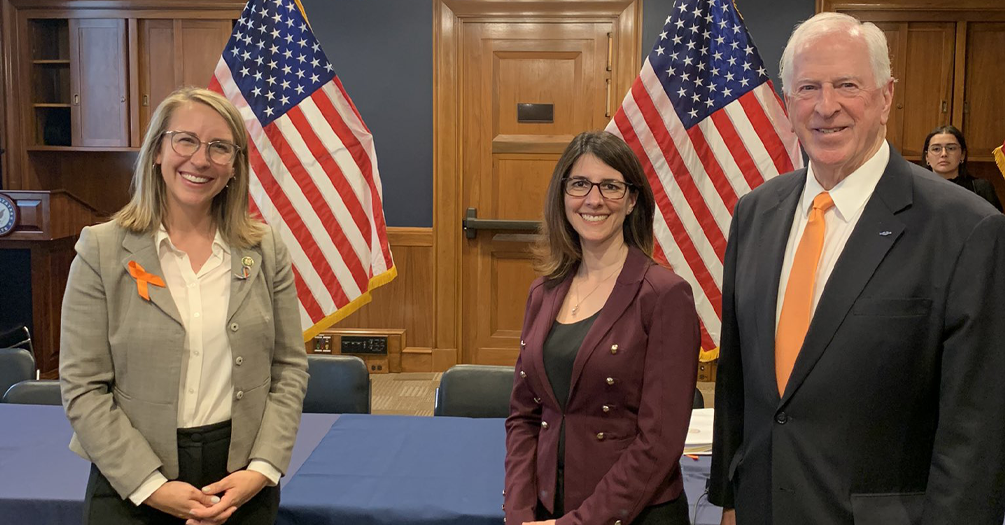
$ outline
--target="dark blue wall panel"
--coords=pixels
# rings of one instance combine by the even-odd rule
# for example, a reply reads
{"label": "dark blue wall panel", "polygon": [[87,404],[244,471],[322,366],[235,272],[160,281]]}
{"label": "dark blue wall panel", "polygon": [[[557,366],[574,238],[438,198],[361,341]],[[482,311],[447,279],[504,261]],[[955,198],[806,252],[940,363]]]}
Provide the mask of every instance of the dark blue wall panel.
{"label": "dark blue wall panel", "polygon": [[427,0],[303,0],[304,7],[316,36],[364,121],[373,133],[383,189],[386,222],[390,226],[432,226],[433,178],[432,103],[432,3]]}

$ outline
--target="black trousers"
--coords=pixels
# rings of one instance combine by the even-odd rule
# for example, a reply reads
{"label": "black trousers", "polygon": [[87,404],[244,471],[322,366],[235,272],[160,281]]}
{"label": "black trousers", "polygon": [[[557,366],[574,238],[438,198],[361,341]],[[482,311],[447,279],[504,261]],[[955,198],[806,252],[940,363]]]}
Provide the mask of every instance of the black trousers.
{"label": "black trousers", "polygon": [[[690,525],[689,510],[686,493],[682,491],[679,497],[673,500],[663,503],[646,507],[630,524],[635,525]],[[561,498],[556,498],[556,513],[552,514],[545,509],[542,503],[538,502],[535,518],[537,520],[547,520],[560,518],[564,515],[564,511],[561,507],[559,502]]]}
{"label": "black trousers", "polygon": [[[178,430],[179,481],[187,482],[198,489],[223,478],[229,474],[226,468],[231,437],[231,422],[227,421],[207,426]],[[130,500],[121,498],[101,472],[92,463],[84,501],[84,525],[180,525],[186,521],[174,517],[146,505],[135,506]],[[271,525],[275,523],[280,499],[280,489],[276,487],[264,487],[257,495],[243,505],[228,519],[228,523],[255,525]]]}

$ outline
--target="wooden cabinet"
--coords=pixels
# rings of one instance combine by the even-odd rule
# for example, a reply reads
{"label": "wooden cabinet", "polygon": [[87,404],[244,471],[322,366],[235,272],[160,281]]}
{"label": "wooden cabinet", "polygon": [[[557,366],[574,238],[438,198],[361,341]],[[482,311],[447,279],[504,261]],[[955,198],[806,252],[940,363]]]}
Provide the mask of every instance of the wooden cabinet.
{"label": "wooden cabinet", "polygon": [[4,51],[0,66],[3,145],[3,188],[13,190],[68,190],[107,217],[127,202],[129,183],[140,144],[155,107],[173,90],[184,85],[207,86],[233,28],[244,7],[245,0],[109,0],[82,2],[75,0],[0,0],[0,46]]}
{"label": "wooden cabinet", "polygon": [[71,62],[71,101],[72,145],[86,147],[125,147],[129,145],[129,131],[128,124],[126,38],[125,21],[120,19],[69,19],[69,42]]}
{"label": "wooden cabinet", "polygon": [[1005,63],[1005,21],[1000,22],[971,22],[966,24],[966,63],[962,115],[962,130],[967,140],[972,159],[979,157],[988,157],[993,149],[1001,145],[1005,137],[1005,75],[1002,68]]}
{"label": "wooden cabinet", "polygon": [[[207,86],[232,31],[232,21],[225,20],[147,19],[138,21],[138,34],[139,92],[140,96],[138,124],[140,142],[155,109],[175,88],[182,86]],[[210,54],[206,50],[217,50]]]}

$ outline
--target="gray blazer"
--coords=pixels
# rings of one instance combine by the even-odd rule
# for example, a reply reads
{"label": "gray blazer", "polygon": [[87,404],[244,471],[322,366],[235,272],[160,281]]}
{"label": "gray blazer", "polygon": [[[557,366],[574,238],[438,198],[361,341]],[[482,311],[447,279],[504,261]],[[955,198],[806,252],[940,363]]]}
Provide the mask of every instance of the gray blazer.
{"label": "gray blazer", "polygon": [[[111,222],[83,229],[75,247],[77,255],[72,263],[63,303],[61,322],[60,378],[64,408],[75,432],[70,444],[72,450],[95,464],[124,499],[152,472],[158,468],[170,480],[178,477],[176,434],[179,380],[188,363],[183,349],[186,333],[168,288],[149,286],[149,302],[139,296],[135,279],[128,272],[129,261],[136,261],[149,273],[163,277],[153,235],[131,233]],[[248,249],[231,248],[233,280],[227,318],[227,332],[233,355],[232,441],[229,452],[228,471],[245,468],[252,458],[265,460],[284,472],[288,466],[298,427],[307,380],[307,364],[292,270],[288,250],[271,228],[259,245]],[[254,260],[248,279],[239,278],[246,255]]]}

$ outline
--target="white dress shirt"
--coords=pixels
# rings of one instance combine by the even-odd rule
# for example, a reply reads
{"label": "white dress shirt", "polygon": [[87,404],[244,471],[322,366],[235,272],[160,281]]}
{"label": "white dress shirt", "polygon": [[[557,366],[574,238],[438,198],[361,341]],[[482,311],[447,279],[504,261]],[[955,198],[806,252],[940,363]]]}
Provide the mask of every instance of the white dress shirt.
{"label": "white dress shirt", "polygon": [[[183,350],[187,358],[179,383],[177,428],[190,428],[219,423],[230,419],[233,394],[231,347],[225,330],[231,289],[231,249],[217,232],[212,244],[212,253],[197,273],[193,269],[188,254],[175,247],[163,225],[157,233],[155,241],[165,283],[174,301],[186,332],[186,338]],[[158,471],[153,471],[129,498],[138,506],[168,480]],[[275,486],[281,474],[274,466],[264,460],[252,460],[247,468],[260,472]]]}
{"label": "white dress shirt", "polygon": [[[824,213],[825,225],[825,238],[815,276],[811,309],[810,313],[811,319],[828,280],[849,238],[865,208],[889,162],[890,149],[885,140],[878,151],[861,166],[828,191],[835,205]],[[808,170],[804,187],[794,214],[794,218],[787,243],[781,271],[776,309],[776,331],[782,308],[784,296],[797,247],[807,223],[814,198],[820,193],[825,191],[814,175],[811,161]]]}

